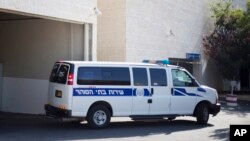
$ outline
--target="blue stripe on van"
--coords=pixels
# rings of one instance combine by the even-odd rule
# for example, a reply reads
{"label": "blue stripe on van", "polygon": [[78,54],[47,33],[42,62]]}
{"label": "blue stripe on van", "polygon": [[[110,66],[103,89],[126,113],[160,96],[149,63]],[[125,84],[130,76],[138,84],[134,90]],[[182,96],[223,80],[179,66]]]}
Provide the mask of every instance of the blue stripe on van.
{"label": "blue stripe on van", "polygon": [[74,88],[73,91],[73,96],[147,96],[145,97],[151,96],[149,90],[147,89],[137,89],[121,88]]}
{"label": "blue stripe on van", "polygon": [[132,89],[120,88],[74,88],[73,91],[73,96],[132,96],[133,94],[133,93]]}
{"label": "blue stripe on van", "polygon": [[191,93],[185,92],[187,91],[183,88],[174,88],[174,91],[173,96],[193,96],[202,97],[202,96],[195,93]]}
{"label": "blue stripe on van", "polygon": [[204,88],[198,87],[197,90],[201,92],[204,92],[205,94],[206,90]]}

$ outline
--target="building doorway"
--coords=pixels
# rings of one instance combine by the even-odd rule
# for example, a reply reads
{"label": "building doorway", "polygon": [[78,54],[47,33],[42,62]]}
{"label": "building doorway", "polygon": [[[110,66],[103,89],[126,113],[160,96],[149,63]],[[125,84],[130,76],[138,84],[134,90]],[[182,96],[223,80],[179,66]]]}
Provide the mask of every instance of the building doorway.
{"label": "building doorway", "polygon": [[0,112],[2,108],[2,92],[3,78],[3,66],[0,62]]}
{"label": "building doorway", "polygon": [[240,72],[240,78],[241,86],[241,90],[245,91],[249,91],[250,89],[250,71],[247,69],[241,69]]}
{"label": "building doorway", "polygon": [[187,62],[189,61],[187,59],[173,58],[169,58],[170,64],[173,65],[180,66],[184,68],[190,72],[192,75],[193,73],[193,64]]}

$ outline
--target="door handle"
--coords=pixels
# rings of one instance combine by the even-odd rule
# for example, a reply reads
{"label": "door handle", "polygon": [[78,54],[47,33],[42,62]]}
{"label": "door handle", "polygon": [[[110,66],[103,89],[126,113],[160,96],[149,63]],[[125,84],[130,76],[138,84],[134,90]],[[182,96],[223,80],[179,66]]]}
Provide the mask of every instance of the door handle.
{"label": "door handle", "polygon": [[173,88],[171,88],[171,93],[173,96]]}
{"label": "door handle", "polygon": [[148,99],[148,103],[151,104],[152,103],[152,99]]}
{"label": "door handle", "polygon": [[151,88],[151,95],[155,94],[154,93],[154,88]]}

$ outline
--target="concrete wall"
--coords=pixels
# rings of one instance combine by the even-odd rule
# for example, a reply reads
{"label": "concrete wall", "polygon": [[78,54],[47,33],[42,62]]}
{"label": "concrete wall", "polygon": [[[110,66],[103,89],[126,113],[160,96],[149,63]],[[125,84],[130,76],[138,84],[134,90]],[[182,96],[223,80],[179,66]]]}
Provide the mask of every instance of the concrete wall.
{"label": "concrete wall", "polygon": [[[102,12],[104,14],[98,17],[98,60],[113,61],[119,61],[140,62],[145,59],[152,59],[152,60],[168,58],[186,58],[186,53],[198,53],[202,54],[202,40],[203,36],[213,29],[209,11],[209,0],[203,1],[192,0],[188,2],[181,0],[170,1],[162,0],[107,0],[109,1],[98,0],[98,7]],[[220,82],[215,79],[220,77],[216,68],[216,66],[211,65],[210,61],[202,55],[202,60],[200,64],[193,65],[194,76],[203,84],[215,87],[220,89]]]}
{"label": "concrete wall", "polygon": [[202,58],[201,63],[202,64],[197,66],[193,66],[198,68],[194,68],[194,70],[198,71],[195,76],[199,81],[201,84],[216,88],[216,89],[220,91],[222,88],[222,78],[219,72],[220,72],[218,66],[218,62],[217,64],[214,60],[207,58]]}
{"label": "concrete wall", "polygon": [[126,8],[126,0],[98,0],[98,8],[102,11],[102,15],[98,17],[98,26],[97,28],[98,32],[97,39],[97,43],[98,49],[97,47],[98,56],[97,54],[98,60],[105,61],[126,61]]}
{"label": "concrete wall", "polygon": [[49,71],[54,62],[60,60],[69,60],[72,58],[75,60],[83,60],[83,26],[74,24],[72,25],[68,23],[58,22],[48,20],[44,20],[32,20],[12,21],[0,22],[0,38],[1,42],[0,55],[0,60],[4,66],[4,77],[32,78],[33,79],[48,79]]}
{"label": "concrete wall", "polygon": [[81,23],[81,24],[85,22],[90,23],[96,23],[96,17],[94,9],[96,6],[96,0],[59,0],[61,1],[55,0],[1,0],[0,3],[0,11],[11,12],[11,13],[29,15],[37,17],[40,17],[48,19],[57,20],[76,23]]}
{"label": "concrete wall", "polygon": [[51,69],[55,61],[62,60],[83,60],[83,25],[80,25],[40,19],[34,20],[3,21],[0,22],[0,61],[3,65],[3,77],[2,110],[4,111],[30,113],[43,113],[43,105],[47,103],[48,81]]}
{"label": "concrete wall", "polygon": [[200,49],[202,41],[203,34],[207,34],[208,24],[208,5],[207,1],[203,1],[191,0],[187,2],[182,0],[169,1],[163,0],[135,0],[127,0],[126,6],[127,12],[126,23],[126,53],[127,51],[126,60],[129,61],[140,61],[144,59],[149,59],[176,58],[185,58],[187,52],[192,53],[200,53]]}
{"label": "concrete wall", "polygon": [[[126,0],[126,61],[135,61],[140,62],[145,59],[149,59],[154,60],[168,58],[186,58],[186,53],[198,53],[202,55],[202,39],[212,28],[212,22],[209,13],[209,0],[203,1],[191,0],[187,2],[182,0],[169,1],[163,0],[135,0]],[[200,83],[211,86],[216,88],[220,88],[221,84],[216,78],[220,78],[217,68],[213,63],[202,56],[201,64],[193,64],[193,73]]]}
{"label": "concrete wall", "polygon": [[17,78],[9,77],[4,77],[3,82],[3,87],[2,104],[1,111],[11,112],[24,113],[40,114],[44,113],[44,104],[46,104],[48,100],[48,80],[34,79]]}
{"label": "concrete wall", "polygon": [[[83,24],[90,23],[92,28],[90,40],[91,52],[92,60],[96,60],[97,16],[99,12],[95,11],[97,4],[96,0],[59,0],[41,0],[0,0],[0,12],[11,13],[14,15],[0,13],[1,18],[0,25],[0,63],[3,64],[3,77],[0,78],[4,81],[1,86],[3,86],[2,90],[0,89],[0,109],[4,111],[28,113],[43,113],[43,105],[47,102],[48,80],[51,69],[54,62],[60,60],[83,60],[84,56],[84,31]],[[19,20],[15,21],[16,16]],[[43,18],[41,19],[34,19],[35,18]],[[71,23],[78,23],[76,24],[69,24]]]}

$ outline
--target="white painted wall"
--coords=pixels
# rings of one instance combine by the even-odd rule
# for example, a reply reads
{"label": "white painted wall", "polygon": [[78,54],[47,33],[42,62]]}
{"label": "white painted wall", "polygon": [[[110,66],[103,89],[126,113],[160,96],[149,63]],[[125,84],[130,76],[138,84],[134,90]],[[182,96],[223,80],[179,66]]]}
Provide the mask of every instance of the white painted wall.
{"label": "white painted wall", "polygon": [[[174,0],[176,1],[166,0],[127,0],[126,3],[126,61],[134,61],[141,62],[142,60],[149,59],[153,60],[169,58],[186,58],[186,53],[198,53],[202,55],[202,39],[212,28],[212,22],[209,13],[209,0],[204,0],[200,1],[196,0],[185,1],[181,0]],[[201,64],[197,65],[193,65],[193,71],[194,75],[200,83],[211,86],[216,88],[220,88],[220,81],[215,78],[220,78],[216,65],[212,65],[213,63],[202,56]]]}
{"label": "white painted wall", "polygon": [[0,11],[2,11],[19,14],[27,15],[49,19],[76,23],[80,23],[81,24],[86,22],[89,23],[96,23],[96,17],[94,9],[97,5],[97,4],[96,0],[44,0],[1,0],[0,3]]}
{"label": "white painted wall", "polygon": [[126,3],[126,53],[126,61],[141,61],[144,59],[160,59],[172,57],[173,58],[185,58],[187,52],[192,53],[200,53],[200,49],[202,41],[203,34],[207,33],[209,25],[208,10],[208,4],[207,0],[205,1],[192,0],[188,1],[178,0],[171,1],[171,0],[127,0]]}
{"label": "white painted wall", "polygon": [[3,82],[4,80],[3,90],[2,111],[14,112],[23,113],[28,113],[39,114],[44,113],[44,106],[47,102],[48,96],[48,80],[28,79],[22,78],[18,78],[4,77]]}

